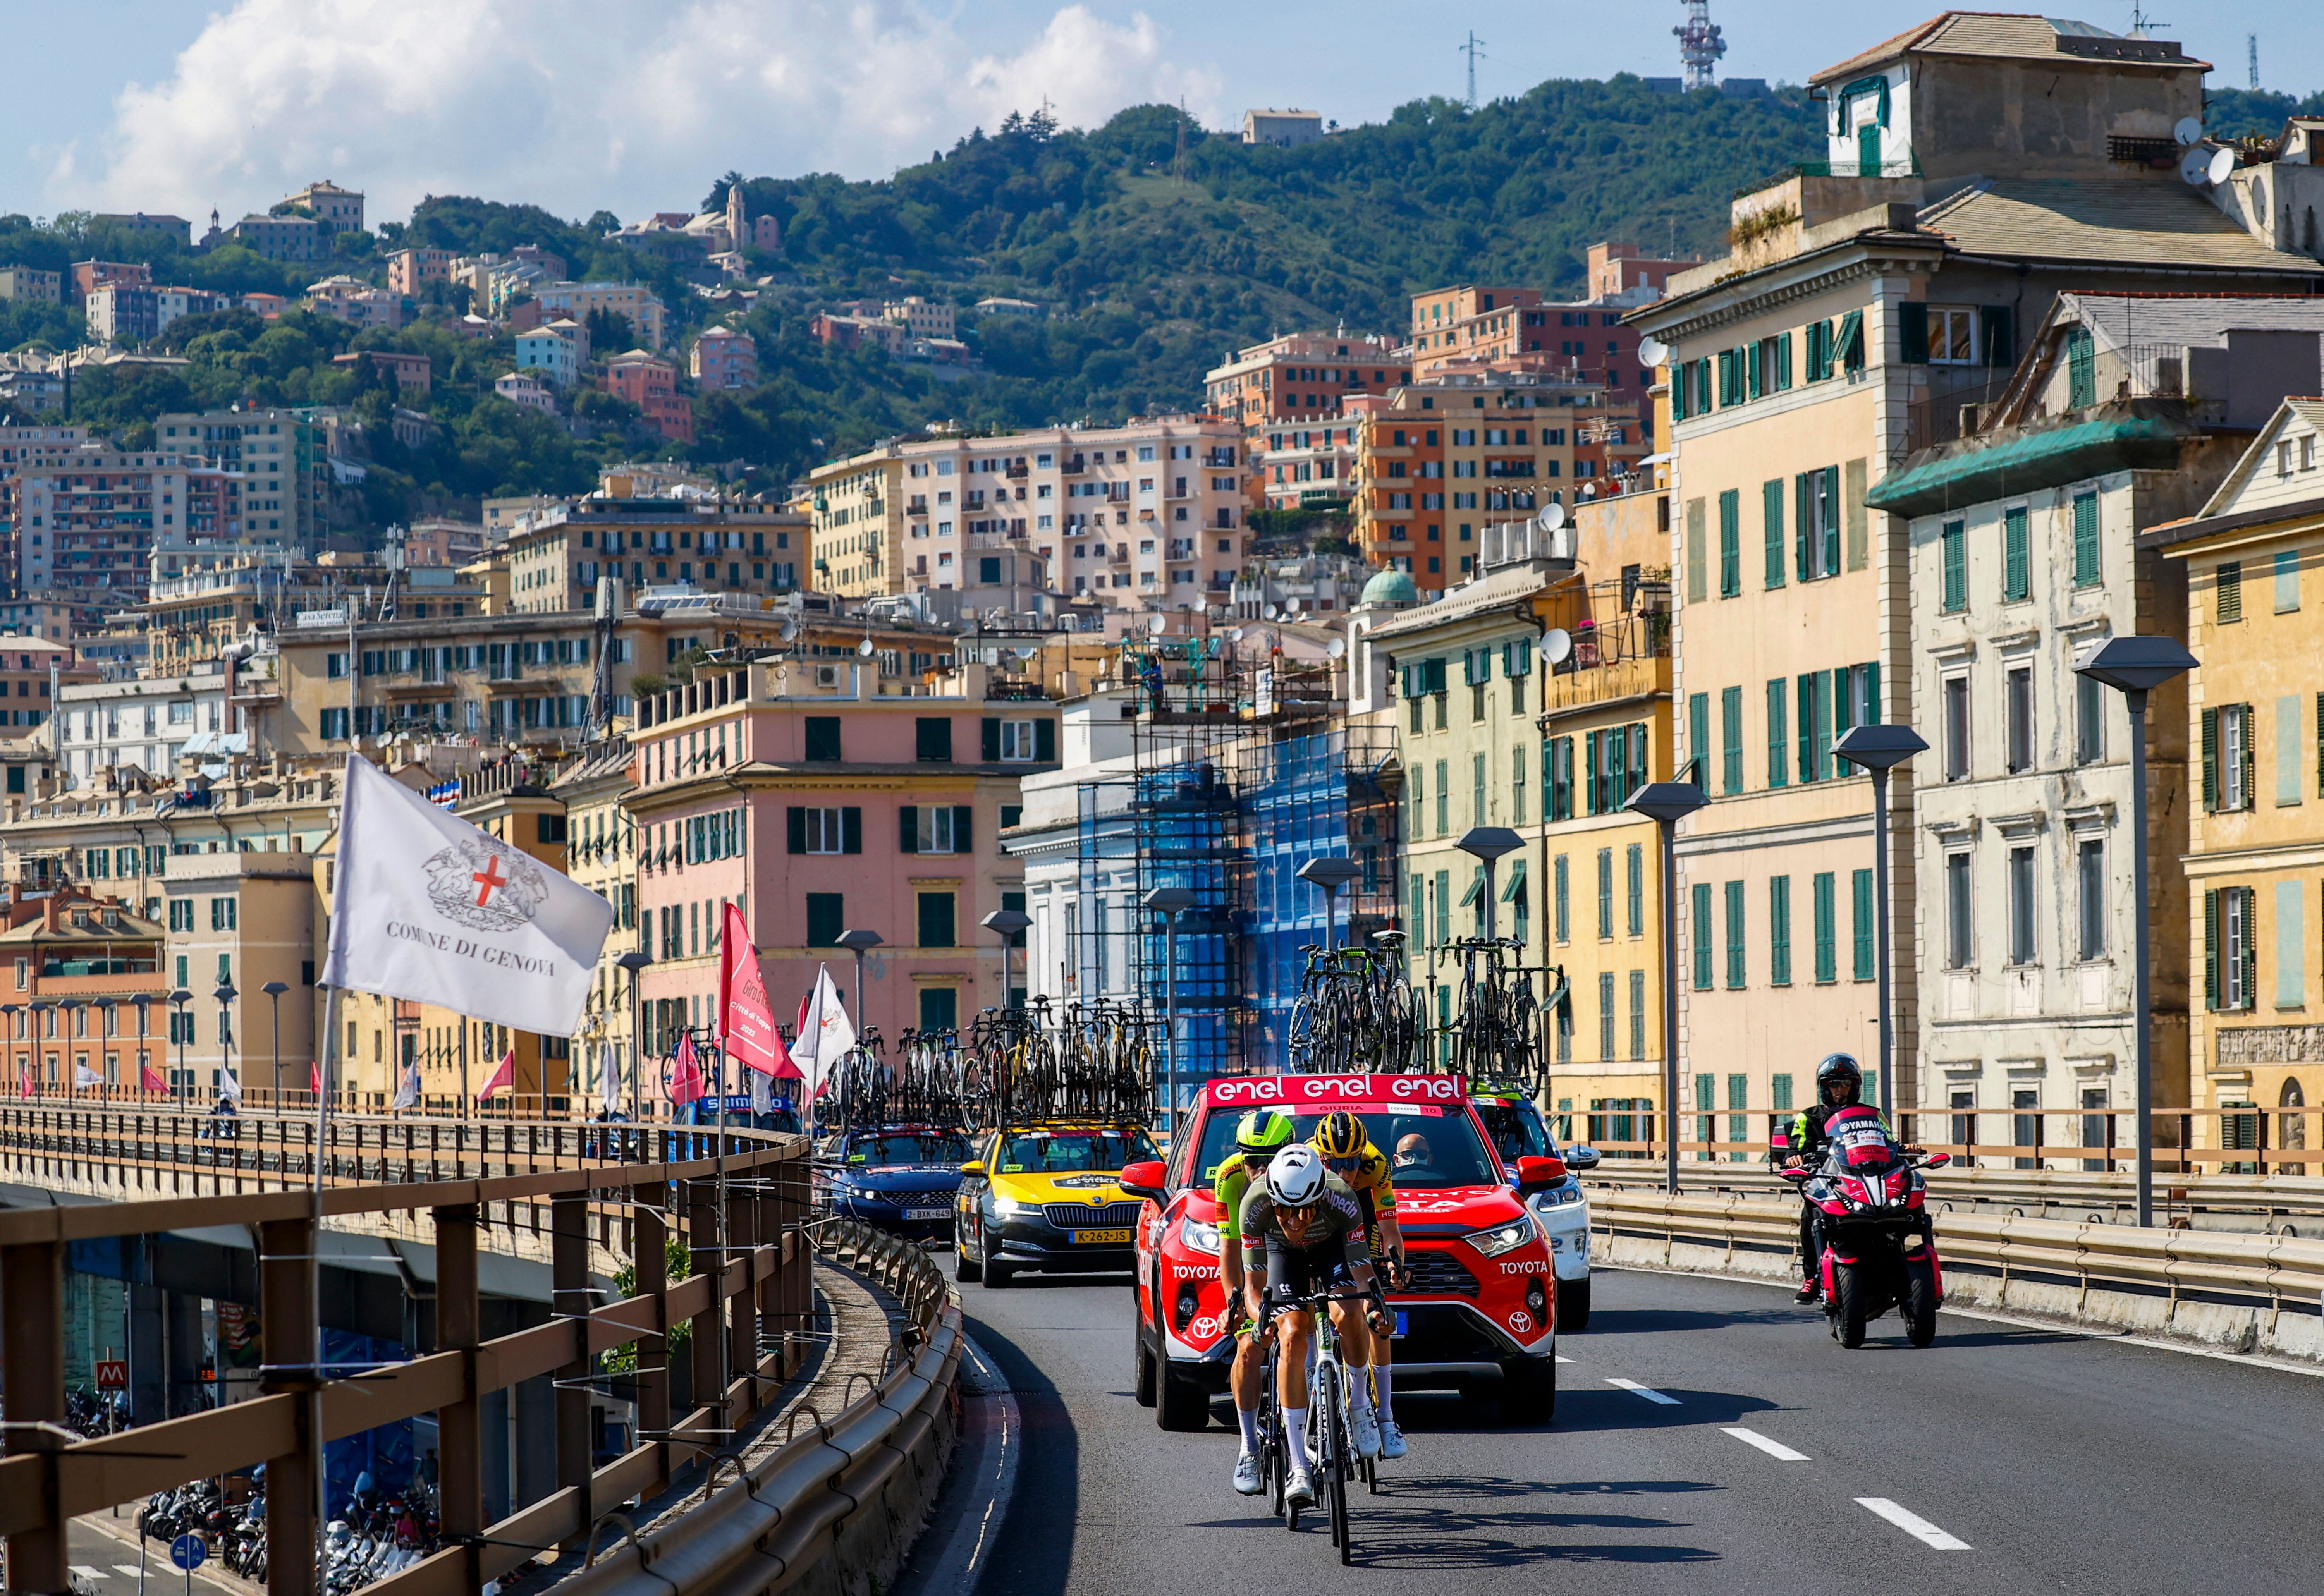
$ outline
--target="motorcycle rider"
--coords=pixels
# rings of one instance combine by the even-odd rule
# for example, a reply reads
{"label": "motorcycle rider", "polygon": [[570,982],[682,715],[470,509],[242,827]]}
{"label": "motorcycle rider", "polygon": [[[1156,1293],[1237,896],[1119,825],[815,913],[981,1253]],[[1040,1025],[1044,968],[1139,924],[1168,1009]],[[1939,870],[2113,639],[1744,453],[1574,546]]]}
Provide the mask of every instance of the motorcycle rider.
{"label": "motorcycle rider", "polygon": [[[1825,1124],[1835,1112],[1860,1103],[1862,1079],[1860,1066],[1850,1055],[1837,1052],[1827,1056],[1817,1067],[1818,1102],[1797,1114],[1788,1124],[1778,1125],[1771,1142],[1770,1161],[1774,1167],[1812,1167],[1822,1156],[1826,1146]],[[1805,1278],[1794,1299],[1802,1305],[1818,1300],[1822,1296],[1821,1215],[1803,1196],[1800,1227],[1800,1245]]]}

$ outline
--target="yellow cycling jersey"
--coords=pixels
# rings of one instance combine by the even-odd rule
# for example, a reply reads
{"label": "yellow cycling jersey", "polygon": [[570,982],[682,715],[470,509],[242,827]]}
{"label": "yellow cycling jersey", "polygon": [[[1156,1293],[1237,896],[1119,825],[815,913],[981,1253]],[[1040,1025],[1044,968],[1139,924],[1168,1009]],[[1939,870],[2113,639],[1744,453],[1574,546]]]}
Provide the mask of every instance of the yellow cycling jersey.
{"label": "yellow cycling jersey", "polygon": [[1218,1226],[1223,1246],[1231,1247],[1240,1238],[1240,1222],[1242,1201],[1263,1160],[1257,1162],[1239,1149],[1217,1165],[1213,1176],[1213,1194],[1224,1209]]}
{"label": "yellow cycling jersey", "polygon": [[1365,1206],[1368,1221],[1396,1213],[1396,1197],[1390,1160],[1368,1140],[1357,1155],[1350,1158],[1324,1158],[1327,1168],[1341,1178]]}

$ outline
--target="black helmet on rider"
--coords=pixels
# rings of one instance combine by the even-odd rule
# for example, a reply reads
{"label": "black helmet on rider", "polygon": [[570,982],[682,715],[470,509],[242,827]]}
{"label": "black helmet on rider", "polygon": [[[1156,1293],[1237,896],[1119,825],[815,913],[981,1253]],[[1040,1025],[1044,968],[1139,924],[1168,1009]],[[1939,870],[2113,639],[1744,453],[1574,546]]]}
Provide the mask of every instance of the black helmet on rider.
{"label": "black helmet on rider", "polygon": [[1843,1053],[1835,1053],[1826,1056],[1818,1066],[1816,1076],[1820,1101],[1829,1105],[1838,1106],[1858,1102],[1860,1099],[1862,1078],[1861,1068],[1852,1056]]}

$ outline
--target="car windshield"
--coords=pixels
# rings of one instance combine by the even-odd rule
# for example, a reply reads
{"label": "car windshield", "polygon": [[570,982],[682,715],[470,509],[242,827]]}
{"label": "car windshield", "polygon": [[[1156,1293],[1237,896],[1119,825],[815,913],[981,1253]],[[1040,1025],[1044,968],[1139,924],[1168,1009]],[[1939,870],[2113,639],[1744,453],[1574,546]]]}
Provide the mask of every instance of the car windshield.
{"label": "car windshield", "polygon": [[1153,1144],[1143,1129],[1124,1130],[1042,1130],[1010,1133],[1004,1139],[1000,1174],[1040,1174],[1089,1171],[1115,1172],[1130,1163],[1157,1158]]}
{"label": "car windshield", "polygon": [[970,1157],[965,1138],[954,1132],[884,1134],[853,1139],[847,1144],[847,1162],[877,1166],[951,1163],[955,1165]]}
{"label": "car windshield", "polygon": [[[1390,1156],[1394,1183],[1399,1191],[1437,1189],[1494,1185],[1501,1178],[1468,1112],[1401,1103],[1393,1108],[1351,1105],[1365,1125],[1373,1145]],[[1206,1120],[1199,1158],[1202,1182],[1209,1184],[1219,1165],[1234,1151],[1235,1114],[1213,1113]],[[1304,1139],[1313,1134],[1323,1115],[1296,1112],[1292,1116],[1296,1138]]]}
{"label": "car windshield", "polygon": [[1554,1156],[1555,1151],[1537,1111],[1530,1103],[1499,1098],[1478,1100],[1473,1105],[1504,1165],[1513,1167],[1517,1158]]}

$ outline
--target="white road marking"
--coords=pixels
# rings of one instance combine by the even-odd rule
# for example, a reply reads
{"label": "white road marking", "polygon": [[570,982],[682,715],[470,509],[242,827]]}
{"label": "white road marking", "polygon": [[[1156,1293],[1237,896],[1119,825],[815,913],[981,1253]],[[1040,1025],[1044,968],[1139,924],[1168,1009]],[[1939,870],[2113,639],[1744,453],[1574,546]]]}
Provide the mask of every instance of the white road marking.
{"label": "white road marking", "polygon": [[145,1571],[134,1565],[117,1564],[113,1566],[115,1571],[132,1579],[142,1579],[144,1575]]}
{"label": "white road marking", "polygon": [[1554,1357],[1557,1364],[1571,1364],[1576,1361],[1561,1354]]}
{"label": "white road marking", "polygon": [[1662,1392],[1625,1379],[1610,1378],[1606,1382],[1614,1387],[1628,1391],[1655,1404],[1672,1406],[1681,1405],[1680,1400]]}
{"label": "white road marking", "polygon": [[1887,1499],[1860,1498],[1856,1499],[1859,1505],[1904,1530],[1934,1549],[1944,1550],[1971,1550],[1969,1545]]}
{"label": "white road marking", "polygon": [[1808,1456],[1748,1427],[1723,1427],[1723,1433],[1740,1440],[1780,1461],[1790,1462],[1810,1461]]}
{"label": "white road marking", "polygon": [[73,1574],[85,1579],[93,1580],[100,1580],[111,1577],[106,1572],[89,1565],[69,1565],[69,1572]]}

